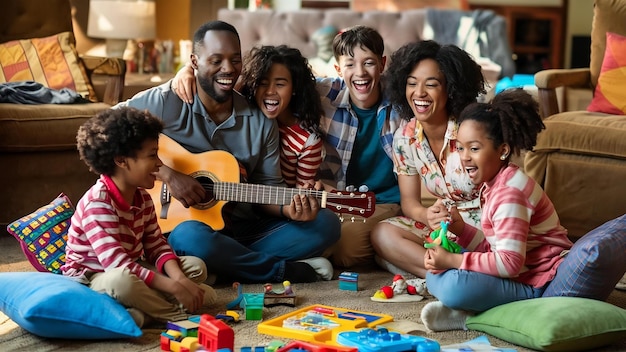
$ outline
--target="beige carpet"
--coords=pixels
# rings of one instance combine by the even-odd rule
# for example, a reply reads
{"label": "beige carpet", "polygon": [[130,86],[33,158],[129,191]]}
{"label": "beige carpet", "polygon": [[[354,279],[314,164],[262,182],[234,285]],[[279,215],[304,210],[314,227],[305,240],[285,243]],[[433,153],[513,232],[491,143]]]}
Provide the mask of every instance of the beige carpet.
{"label": "beige carpet", "polygon": [[[356,292],[338,290],[338,280],[308,284],[300,284],[293,286],[297,296],[297,308],[320,304],[368,312],[389,314],[397,321],[406,320],[421,324],[418,314],[425,303],[432,301],[432,298],[416,303],[379,303],[370,301],[370,296],[381,286],[390,284],[391,275],[375,268],[360,269],[359,286],[360,290]],[[134,339],[99,341],[59,340],[40,338],[29,333],[22,329],[0,312],[0,351],[147,351],[160,352],[159,335],[162,329],[158,327],[144,330],[144,335],[140,338]],[[0,272],[19,271],[29,271],[33,270],[22,254],[17,243],[12,237],[0,235]],[[288,339],[259,334],[257,330],[258,321],[242,321],[231,326],[235,331],[235,346],[237,351],[244,346],[258,346],[266,344],[270,341],[276,339],[287,341]],[[457,331],[441,333],[429,333],[421,331],[420,335],[439,341],[442,346],[466,341],[485,334],[475,331]],[[237,296],[231,287],[218,287],[219,299],[214,309],[205,312],[211,314],[216,314],[225,310],[225,305]],[[294,308],[282,307],[264,308],[263,319],[270,319],[290,312]],[[626,292],[614,291],[609,301],[626,309]],[[514,348],[520,351],[533,351],[506,342],[489,336],[492,345],[502,347]],[[596,351],[626,351],[626,340],[619,344],[608,346]],[[244,285],[244,292],[259,292],[263,290],[262,285]]]}

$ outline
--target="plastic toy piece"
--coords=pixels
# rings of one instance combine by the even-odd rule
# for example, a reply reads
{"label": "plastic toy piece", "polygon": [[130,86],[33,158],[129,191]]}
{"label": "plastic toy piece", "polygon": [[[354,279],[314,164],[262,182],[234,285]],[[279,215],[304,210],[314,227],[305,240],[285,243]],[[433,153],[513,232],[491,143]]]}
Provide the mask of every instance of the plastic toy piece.
{"label": "plastic toy piece", "polygon": [[439,352],[441,348],[438,342],[418,336],[401,334],[394,332],[390,332],[385,328],[374,329],[370,328],[366,328],[358,331],[348,331],[340,332],[337,336],[337,343],[342,345],[355,347],[361,352],[399,352],[404,351],[435,352]]}
{"label": "plastic toy piece", "polygon": [[168,330],[160,334],[160,346],[162,351],[181,352],[187,352],[208,351],[215,352],[217,348],[226,348],[232,350],[234,345],[234,333],[232,329],[222,321],[215,318],[207,314],[200,316],[198,315],[192,316],[187,320],[166,323]]}
{"label": "plastic toy piece", "polygon": [[240,317],[239,313],[233,310],[228,310],[224,313],[216,314],[215,318],[223,321],[227,323],[235,323],[240,321]]}
{"label": "plastic toy piece", "polygon": [[462,247],[455,242],[448,240],[447,235],[449,222],[442,220],[440,229],[433,230],[430,234],[426,239],[427,242],[423,244],[425,248],[432,248],[437,245],[439,245],[447,251],[453,253],[462,253]]}
{"label": "plastic toy piece", "polygon": [[237,297],[232,301],[227,304],[227,309],[230,310],[234,309],[239,307],[243,298],[243,286],[238,282],[234,282],[232,286],[237,292]]}
{"label": "plastic toy piece", "polygon": [[307,352],[358,352],[357,348],[351,347],[347,347],[325,344],[317,342],[292,341],[275,351],[278,352],[302,351]]}
{"label": "plastic toy piece", "polygon": [[214,318],[214,317],[204,313],[201,317],[200,323],[198,329],[198,343],[209,351],[214,352],[220,349],[227,348],[233,351],[234,349],[234,330],[222,321]]}
{"label": "plastic toy piece", "polygon": [[264,301],[264,307],[272,307],[282,305],[292,307],[296,307],[296,295],[290,282],[286,280],[283,283],[284,291],[275,291],[272,286],[273,285],[268,283],[264,285],[265,292]]}
{"label": "plastic toy piece", "polygon": [[[385,314],[371,313],[321,305],[312,305],[263,322],[257,325],[257,329],[259,333],[296,340],[334,344],[334,337],[337,332],[353,330],[369,327],[374,327],[378,325],[393,321],[393,317]],[[324,322],[325,328],[320,330],[317,326],[306,325],[313,321],[304,322],[296,325],[288,325],[294,324],[298,317],[304,317],[318,317],[320,322]]]}
{"label": "plastic toy piece", "polygon": [[339,289],[341,290],[358,291],[358,278],[359,274],[354,272],[343,272],[338,276],[339,282]]}
{"label": "plastic toy piece", "polygon": [[424,297],[418,294],[418,289],[414,286],[409,284],[402,275],[394,275],[393,281],[391,286],[383,286],[382,288],[375,292],[371,299],[372,301],[381,302],[410,302],[421,301]]}

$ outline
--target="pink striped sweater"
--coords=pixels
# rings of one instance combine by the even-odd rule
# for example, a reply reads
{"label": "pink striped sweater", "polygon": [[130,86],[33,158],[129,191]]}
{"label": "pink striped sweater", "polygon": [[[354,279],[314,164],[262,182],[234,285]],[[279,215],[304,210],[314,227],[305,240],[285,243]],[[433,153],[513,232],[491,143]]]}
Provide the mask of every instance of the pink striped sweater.
{"label": "pink striped sweater", "polygon": [[137,263],[141,258],[153,264],[162,272],[163,265],[169,260],[178,260],[158,226],[155,210],[151,197],[144,189],[137,189],[132,207],[125,201],[114,182],[108,176],[101,176],[97,182],[88,190],[78,203],[69,228],[66,250],[66,263],[62,268],[63,274],[85,282],[85,275],[96,272],[102,272],[124,266],[149,285],[155,273]]}
{"label": "pink striped sweater", "polygon": [[[493,180],[483,185],[482,211],[481,224],[485,238],[478,246],[474,252],[463,253],[463,261],[460,269],[470,270],[500,277],[507,278],[539,288],[543,286],[554,278],[558,265],[563,261],[563,254],[573,245],[567,236],[567,230],[561,226],[558,216],[551,201],[541,187],[514,164],[510,164],[499,172]],[[459,236],[458,243],[465,247],[471,243],[476,232],[467,225],[462,236]]]}

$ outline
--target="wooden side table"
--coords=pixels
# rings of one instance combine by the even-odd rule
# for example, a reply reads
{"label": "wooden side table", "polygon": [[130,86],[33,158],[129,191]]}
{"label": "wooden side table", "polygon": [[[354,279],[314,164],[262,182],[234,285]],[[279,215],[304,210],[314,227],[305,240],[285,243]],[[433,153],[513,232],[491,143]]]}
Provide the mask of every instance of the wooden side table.
{"label": "wooden side table", "polygon": [[123,93],[123,100],[129,99],[136,94],[142,91],[150,88],[156,86],[160,85],[166,82],[174,77],[176,73],[152,73],[148,74],[130,73],[130,72],[126,74],[125,81],[125,85]]}

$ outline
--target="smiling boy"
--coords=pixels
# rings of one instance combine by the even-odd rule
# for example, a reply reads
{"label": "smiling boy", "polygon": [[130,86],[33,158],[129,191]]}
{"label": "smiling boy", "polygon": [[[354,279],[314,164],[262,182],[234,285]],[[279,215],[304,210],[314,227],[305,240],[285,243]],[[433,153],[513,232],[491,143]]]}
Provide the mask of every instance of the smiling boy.
{"label": "smiling boy", "polygon": [[400,197],[397,179],[393,172],[393,158],[392,148],[393,134],[400,122],[400,118],[384,94],[382,80],[386,59],[384,55],[384,43],[380,34],[374,29],[364,26],[354,26],[338,34],[333,41],[333,51],[337,63],[335,67],[339,78],[318,78],[318,87],[325,113],[321,125],[326,135],[325,146],[326,156],[319,173],[320,180],[327,185],[343,190],[348,186],[353,186],[358,190],[362,185],[376,194],[376,212],[366,221],[344,221],[342,225],[341,238],[325,255],[330,255],[335,265],[345,267],[369,263],[375,254],[370,241],[371,228],[381,220],[400,214]]}

